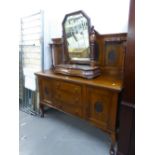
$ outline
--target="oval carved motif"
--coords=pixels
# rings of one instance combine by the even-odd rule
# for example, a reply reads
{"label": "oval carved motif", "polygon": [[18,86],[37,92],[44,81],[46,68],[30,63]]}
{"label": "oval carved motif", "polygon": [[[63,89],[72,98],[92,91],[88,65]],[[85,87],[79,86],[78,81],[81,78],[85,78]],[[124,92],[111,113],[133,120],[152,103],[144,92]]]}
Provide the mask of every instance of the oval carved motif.
{"label": "oval carved motif", "polygon": [[95,104],[95,107],[94,107],[97,113],[98,112],[103,112],[103,103],[99,101],[98,100]]}
{"label": "oval carved motif", "polygon": [[45,91],[45,95],[48,96],[49,94],[48,88],[46,86],[44,90]]}

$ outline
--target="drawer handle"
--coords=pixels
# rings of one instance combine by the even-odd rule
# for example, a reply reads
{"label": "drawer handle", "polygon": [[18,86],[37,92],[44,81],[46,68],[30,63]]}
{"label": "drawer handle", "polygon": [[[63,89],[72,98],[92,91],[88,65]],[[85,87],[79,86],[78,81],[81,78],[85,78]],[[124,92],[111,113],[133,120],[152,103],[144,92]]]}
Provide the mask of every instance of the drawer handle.
{"label": "drawer handle", "polygon": [[48,88],[46,86],[44,90],[46,96],[50,95],[49,94]]}
{"label": "drawer handle", "polygon": [[103,112],[103,103],[99,101],[98,100],[95,104],[94,109],[95,107],[96,112]]}

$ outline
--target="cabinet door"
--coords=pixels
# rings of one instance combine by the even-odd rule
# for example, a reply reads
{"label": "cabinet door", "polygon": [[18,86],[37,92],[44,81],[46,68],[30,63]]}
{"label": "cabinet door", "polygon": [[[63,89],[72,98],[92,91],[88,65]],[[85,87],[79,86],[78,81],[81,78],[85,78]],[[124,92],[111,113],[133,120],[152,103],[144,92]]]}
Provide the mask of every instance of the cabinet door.
{"label": "cabinet door", "polygon": [[88,87],[87,90],[88,101],[87,104],[87,109],[88,119],[92,122],[98,126],[102,128],[106,128],[108,125],[109,117],[110,113],[110,109],[112,105],[111,103],[112,101],[112,93],[110,91],[94,87]]}
{"label": "cabinet door", "polygon": [[48,104],[52,104],[52,97],[53,95],[51,87],[52,87],[52,80],[47,78],[42,78],[41,81],[41,88],[40,92],[41,90],[40,95],[41,101],[42,101]]}

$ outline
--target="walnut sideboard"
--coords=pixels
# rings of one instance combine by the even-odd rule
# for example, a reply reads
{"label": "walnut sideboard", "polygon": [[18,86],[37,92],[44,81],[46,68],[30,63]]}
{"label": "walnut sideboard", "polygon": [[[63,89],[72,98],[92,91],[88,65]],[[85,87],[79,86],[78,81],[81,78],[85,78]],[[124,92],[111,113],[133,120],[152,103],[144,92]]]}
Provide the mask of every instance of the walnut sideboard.
{"label": "walnut sideboard", "polygon": [[120,77],[106,75],[102,75],[94,79],[89,80],[80,78],[56,74],[51,71],[53,70],[49,70],[36,73],[38,79],[40,98],[40,104],[41,116],[44,117],[44,106],[51,107],[72,115],[79,117],[88,121],[109,134],[112,140],[112,145],[114,145],[116,138],[116,126],[118,110],[118,100],[120,93],[122,89],[122,81]]}

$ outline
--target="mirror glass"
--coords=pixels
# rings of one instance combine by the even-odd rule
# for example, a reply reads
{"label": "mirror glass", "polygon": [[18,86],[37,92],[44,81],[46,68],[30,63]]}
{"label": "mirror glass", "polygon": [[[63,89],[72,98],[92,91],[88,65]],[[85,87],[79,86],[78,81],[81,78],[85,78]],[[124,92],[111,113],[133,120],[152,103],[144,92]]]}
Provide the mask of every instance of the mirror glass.
{"label": "mirror glass", "polygon": [[82,13],[78,13],[76,14],[72,14],[68,16],[67,17],[64,23],[64,29],[66,40],[67,47],[70,59],[74,61],[89,61],[90,59],[90,55],[89,38],[89,24],[87,19]]}

